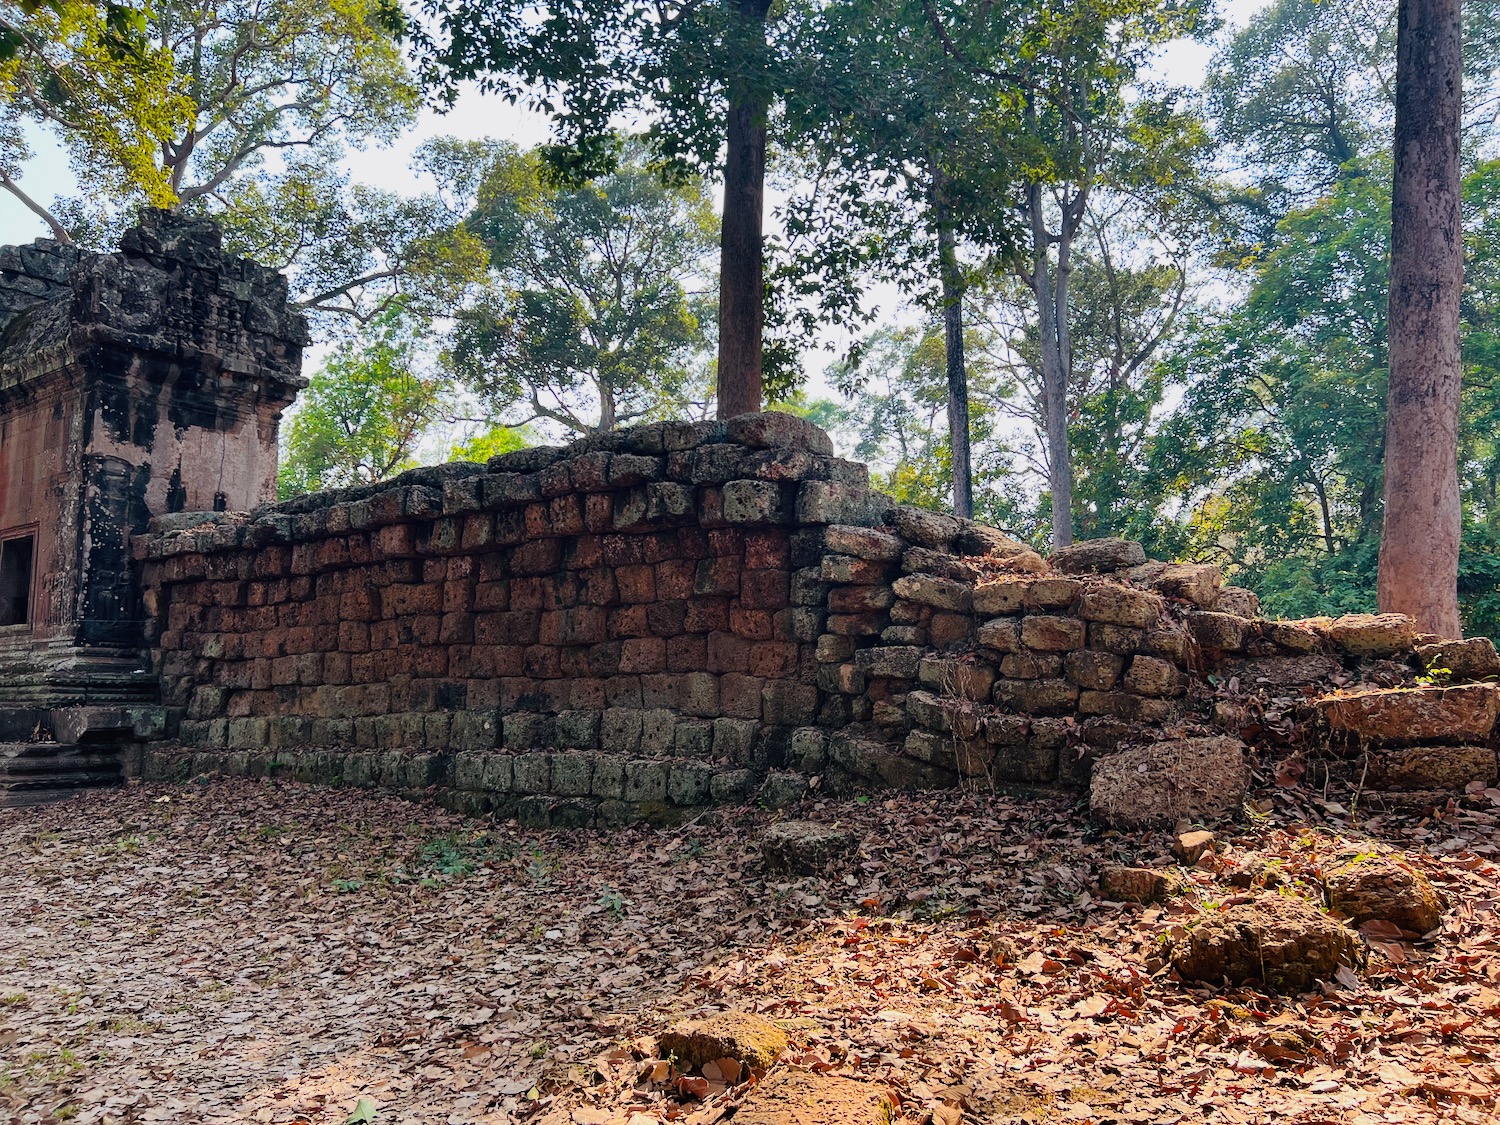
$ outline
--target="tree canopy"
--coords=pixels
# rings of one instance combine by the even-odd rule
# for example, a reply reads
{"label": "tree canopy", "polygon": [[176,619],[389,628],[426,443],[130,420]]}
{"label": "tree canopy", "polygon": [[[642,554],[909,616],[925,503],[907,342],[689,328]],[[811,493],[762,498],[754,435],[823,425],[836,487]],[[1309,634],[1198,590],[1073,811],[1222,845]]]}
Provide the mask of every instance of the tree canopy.
{"label": "tree canopy", "polygon": [[[17,21],[21,46],[0,71],[0,184],[44,219],[57,237],[97,245],[111,245],[142,203],[177,207],[219,217],[230,248],[290,272],[299,301],[312,313],[369,319],[398,296],[416,306],[450,309],[483,267],[483,251],[456,226],[461,214],[439,195],[407,200],[390,192],[351,187],[338,165],[347,147],[389,142],[413,125],[420,98],[380,0],[196,0],[189,5],[146,3],[138,12],[139,41],[124,51],[110,32],[112,10],[67,0],[56,7],[34,8]],[[52,130],[65,141],[80,195],[46,204],[25,193],[26,123]]]}
{"label": "tree canopy", "polygon": [[666,187],[650,167],[639,144],[628,142],[616,170],[580,187],[560,187],[548,173],[541,153],[504,146],[495,148],[482,174],[476,206],[464,228],[488,248],[493,282],[484,295],[459,316],[451,350],[455,369],[491,421],[519,425],[542,419],[579,434],[704,409],[711,392],[708,353],[713,337],[713,292],[707,265],[718,228],[711,201],[701,181],[690,178]]}

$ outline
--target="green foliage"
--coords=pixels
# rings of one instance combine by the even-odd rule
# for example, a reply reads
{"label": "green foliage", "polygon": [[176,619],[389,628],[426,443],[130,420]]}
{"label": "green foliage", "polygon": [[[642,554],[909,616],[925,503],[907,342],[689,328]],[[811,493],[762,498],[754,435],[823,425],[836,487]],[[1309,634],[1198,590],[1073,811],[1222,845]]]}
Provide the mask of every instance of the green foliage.
{"label": "green foliage", "polygon": [[541,419],[578,434],[703,410],[709,395],[708,351],[713,308],[703,275],[718,229],[706,188],[696,179],[666,187],[648,166],[645,150],[634,142],[623,144],[619,169],[581,187],[558,187],[538,152],[497,145],[484,169],[475,209],[465,229],[487,247],[494,284],[458,318],[451,355],[457,373],[494,420],[510,425]]}
{"label": "green foliage", "polygon": [[[861,366],[836,366],[830,374],[851,399],[836,417],[828,410],[824,417],[854,440],[854,459],[869,463],[874,486],[902,502],[935,510],[952,510],[952,454],[945,416],[947,392],[944,346],[941,330],[880,330],[861,344]],[[974,444],[975,518],[1003,527],[1014,527],[1024,521],[1022,493],[1012,468],[1013,452],[997,432],[1004,401],[1015,389],[982,360],[970,366],[971,431]]]}
{"label": "green foliage", "polygon": [[0,185],[49,223],[55,235],[66,238],[69,232],[42,204],[26,195],[20,185],[25,165],[32,155],[21,127],[30,121],[56,124],[67,136],[75,167],[98,167],[94,188],[105,193],[131,192],[148,202],[165,206],[175,199],[159,164],[159,152],[192,119],[193,102],[178,86],[172,54],[144,37],[145,17],[140,9],[80,0],[59,0],[55,3],[0,5]]}
{"label": "green foliage", "polygon": [[[1277,227],[1274,246],[1256,266],[1246,299],[1217,315],[1199,315],[1166,366],[1165,377],[1186,388],[1180,408],[1152,435],[1146,455],[1145,487],[1160,497],[1159,521],[1186,556],[1223,563],[1235,580],[1256,590],[1268,615],[1291,617],[1373,610],[1381,524],[1387,330],[1389,162],[1372,159],[1369,174],[1345,171],[1325,198],[1288,216]],[[1465,225],[1468,254],[1464,316],[1465,387],[1460,429],[1460,465],[1465,514],[1458,585],[1466,629],[1486,634],[1500,628],[1500,518],[1494,481],[1500,473],[1495,437],[1500,278],[1495,249],[1500,246],[1500,165],[1479,164],[1465,179]]]}
{"label": "green foliage", "polygon": [[[64,0],[56,7],[38,8],[20,21],[28,46],[0,69],[0,185],[22,199],[62,237],[93,245],[112,245],[142,203],[179,207],[221,219],[228,248],[290,272],[296,297],[310,312],[370,319],[395,299],[414,309],[448,310],[483,271],[483,249],[456,228],[466,204],[435,194],[411,200],[349,184],[338,168],[346,147],[391,141],[414,122],[420,98],[386,22],[387,0],[204,0],[185,6],[146,0],[137,13],[146,33],[140,50],[121,52],[110,29],[113,9]],[[29,155],[21,128],[26,122],[54,131],[64,143],[83,194],[44,206],[21,191],[20,174]],[[434,169],[431,147],[419,159],[420,170]]]}
{"label": "green foliage", "polygon": [[446,460],[483,463],[496,456],[526,448],[536,443],[525,427],[498,426],[489,429],[454,445]]}
{"label": "green foliage", "polygon": [[278,480],[278,494],[283,498],[306,492],[383,480],[413,464],[417,446],[438,418],[446,397],[443,381],[429,373],[430,361],[423,353],[422,323],[398,307],[384,314],[364,335],[341,345],[309,383],[290,422]]}

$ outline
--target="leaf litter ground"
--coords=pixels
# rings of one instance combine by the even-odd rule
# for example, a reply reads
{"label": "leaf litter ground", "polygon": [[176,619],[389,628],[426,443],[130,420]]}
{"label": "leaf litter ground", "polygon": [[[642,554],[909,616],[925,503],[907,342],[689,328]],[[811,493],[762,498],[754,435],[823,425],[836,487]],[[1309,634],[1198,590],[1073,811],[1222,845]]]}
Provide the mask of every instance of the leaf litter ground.
{"label": "leaf litter ground", "polygon": [[[1364,821],[1300,788],[1270,788],[1253,823],[1224,833],[1228,850],[1188,873],[1188,892],[1164,906],[1118,905],[1097,898],[1097,869],[1112,862],[1166,862],[1166,834],[1098,834],[1066,803],[948,794],[809,804],[796,814],[851,830],[860,850],[823,876],[789,880],[762,871],[754,838],[779,813],[722,811],[681,829],[535,832],[475,821],[385,795],[275,783],[219,782],[183,786],[139,785],[40,808],[0,811],[0,1118],[16,1122],[523,1122],[618,1125],[729,1120],[755,1076],[681,1074],[653,1055],[654,1035],[675,1019],[728,1007],[761,1012],[792,1032],[788,1063],[887,1086],[905,1122],[1373,1122],[1494,1120],[1500,1081],[1494,1058],[1500,1026],[1500,793],[1479,794],[1435,817],[1395,812]],[[1205,911],[1228,908],[1267,881],[1314,898],[1320,862],[1374,838],[1406,849],[1452,902],[1441,931],[1424,937],[1369,925],[1370,971],[1297,998],[1183,984],[1161,965],[1164,940]]]}

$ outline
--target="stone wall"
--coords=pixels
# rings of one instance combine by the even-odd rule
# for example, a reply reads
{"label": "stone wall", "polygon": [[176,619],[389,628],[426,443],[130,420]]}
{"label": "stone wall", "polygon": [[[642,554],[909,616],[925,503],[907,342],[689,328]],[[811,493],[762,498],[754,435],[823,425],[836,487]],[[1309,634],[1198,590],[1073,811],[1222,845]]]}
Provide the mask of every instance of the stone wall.
{"label": "stone wall", "polygon": [[889,504],[868,491],[864,467],[834,458],[827,435],[789,415],[767,413],[719,423],[655,425],[591,439],[567,449],[532,449],[477,464],[414,471],[386,485],[311,497],[251,514],[164,520],[135,546],[160,629],[155,641],[165,703],[184,709],[178,737],[203,754],[226,753],[226,769],[262,773],[285,761],[322,779],[458,789],[471,807],[526,808],[561,821],[671,816],[716,800],[747,800],[769,768],[783,761],[792,731],[819,719],[817,645],[824,623],[820,533],[799,530],[842,518],[872,519]]}
{"label": "stone wall", "polygon": [[[1138,545],[1110,539],[1069,547],[1048,560],[995,528],[899,505],[869,488],[865,467],[835,458],[827,435],[790,415],[770,413],[717,422],[659,424],[471,463],[416,470],[387,484],[309,497],[247,513],[163,517],[134,546],[157,627],[153,640],[165,703],[180,710],[179,751],[151,754],[153,764],[432,792],[457,806],[561,825],[683,818],[714,802],[792,801],[813,787],[835,792],[960,786],[1082,789],[1096,763],[1126,748],[1212,731],[1266,743],[1268,711],[1306,706],[1356,684],[1387,691],[1416,681],[1424,642],[1405,618],[1263,622],[1248,591],[1224,588],[1216,567],[1147,562]],[[1489,728],[1470,742],[1458,771],[1493,781]]]}

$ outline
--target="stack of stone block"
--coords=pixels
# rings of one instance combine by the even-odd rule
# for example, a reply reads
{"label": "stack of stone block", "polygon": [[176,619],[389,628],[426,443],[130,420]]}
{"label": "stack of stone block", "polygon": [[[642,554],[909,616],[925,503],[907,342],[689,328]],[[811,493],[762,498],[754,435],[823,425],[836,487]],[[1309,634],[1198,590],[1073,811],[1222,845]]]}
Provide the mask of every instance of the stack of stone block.
{"label": "stack of stone block", "polygon": [[320,780],[458,789],[471,807],[546,807],[552,820],[619,819],[747,798],[769,765],[784,758],[790,731],[819,719],[816,650],[827,617],[824,586],[805,580],[822,562],[808,557],[827,520],[877,520],[890,502],[869,490],[865,467],[836,459],[826,434],[788,414],[765,414],[720,422],[660,424],[589,438],[568,448],[529,449],[477,464],[417,470],[386,484],[312,496],[250,513],[165,518],[133,544],[158,630],[153,640],[166,704],[181,709],[180,742],[234,772],[287,772]]}
{"label": "stack of stone block", "polygon": [[787,414],[761,414],[720,422],[658,424],[505,455],[488,463],[416,470],[392,481],[237,514],[167,517],[134,543],[155,622],[155,662],[191,768],[430,791],[464,809],[521,815],[531,824],[675,820],[713,802],[793,800],[815,783],[837,793],[892,787],[1081,788],[1097,757],[1192,730],[1240,732],[1243,709],[1216,697],[1211,673],[1269,697],[1288,690],[1311,700],[1354,676],[1414,677],[1419,641],[1407,620],[1392,642],[1388,618],[1278,622],[1259,620],[1253,593],[1224,587],[1217,567],[1148,562],[1138,544],[1106,539],[1063,548],[1048,560],[996,528],[896,504],[869,488],[865,467],[835,458],[827,434]]}

